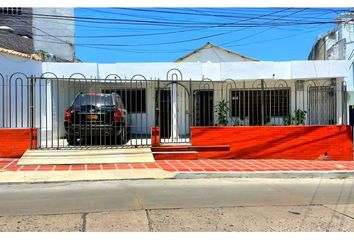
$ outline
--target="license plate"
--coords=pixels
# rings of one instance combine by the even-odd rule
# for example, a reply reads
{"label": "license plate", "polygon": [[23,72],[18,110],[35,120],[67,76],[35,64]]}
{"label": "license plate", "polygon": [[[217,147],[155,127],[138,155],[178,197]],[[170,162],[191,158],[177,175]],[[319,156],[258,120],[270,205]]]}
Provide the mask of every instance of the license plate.
{"label": "license plate", "polygon": [[92,115],[86,115],[86,119],[89,120],[98,120],[98,115],[94,115],[90,114]]}

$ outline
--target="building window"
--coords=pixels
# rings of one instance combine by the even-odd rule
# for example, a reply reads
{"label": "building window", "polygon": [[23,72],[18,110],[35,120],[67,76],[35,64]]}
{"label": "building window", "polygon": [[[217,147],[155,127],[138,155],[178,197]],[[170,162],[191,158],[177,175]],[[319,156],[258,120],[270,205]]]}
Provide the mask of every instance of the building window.
{"label": "building window", "polygon": [[[230,108],[231,117],[235,117],[241,120],[247,119],[249,125],[261,125],[262,121],[262,94],[261,90],[249,89],[244,90],[232,90],[231,93],[231,110]],[[263,101],[264,113],[264,117],[263,122],[266,123],[270,122],[272,117],[275,118],[282,118],[290,115],[290,89],[270,89],[268,90],[264,90],[263,95],[264,99]]]}
{"label": "building window", "polygon": [[124,105],[128,112],[129,113],[146,113],[146,93],[145,89],[110,89],[108,90],[104,90],[101,92],[106,93],[110,93],[114,92],[120,95]]}
{"label": "building window", "polygon": [[6,8],[0,8],[0,14],[13,15],[21,15],[22,13],[22,9],[20,7],[18,8],[4,7]]}

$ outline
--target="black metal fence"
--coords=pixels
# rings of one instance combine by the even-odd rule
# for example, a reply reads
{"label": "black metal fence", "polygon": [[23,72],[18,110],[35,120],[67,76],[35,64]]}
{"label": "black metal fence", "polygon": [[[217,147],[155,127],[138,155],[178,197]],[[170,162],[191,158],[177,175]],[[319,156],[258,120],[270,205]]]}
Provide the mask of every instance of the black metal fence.
{"label": "black metal fence", "polygon": [[27,76],[19,72],[8,76],[0,75],[0,128],[16,128],[33,127],[38,129],[38,147],[45,149],[100,147],[138,147],[151,145],[151,127],[160,126],[161,143],[190,143],[190,126],[213,126],[217,125],[238,126],[287,125],[326,125],[347,123],[346,88],[345,82],[335,79],[286,81],[282,80],[236,80],[228,79],[223,81],[204,78],[200,80],[184,80],[181,72],[177,69],[171,69],[167,74],[166,79],[147,78],[142,75],[135,75],[128,79],[112,73],[104,78],[87,77],[79,72],[68,77],[59,77],[52,73],[45,73],[40,76]]}

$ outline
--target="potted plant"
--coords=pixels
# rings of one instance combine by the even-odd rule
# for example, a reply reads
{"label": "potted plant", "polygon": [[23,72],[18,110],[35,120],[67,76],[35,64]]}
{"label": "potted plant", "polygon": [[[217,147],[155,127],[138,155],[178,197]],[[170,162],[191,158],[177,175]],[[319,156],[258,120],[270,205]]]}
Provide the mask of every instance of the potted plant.
{"label": "potted plant", "polygon": [[284,126],[285,124],[287,126],[292,125],[293,121],[293,117],[289,116],[285,116],[283,119]]}
{"label": "potted plant", "polygon": [[298,109],[293,113],[295,113],[295,117],[294,120],[297,126],[298,125],[303,125],[305,124],[306,114],[308,112],[300,109]]}
{"label": "potted plant", "polygon": [[226,126],[228,123],[228,119],[227,119],[229,112],[228,102],[224,100],[223,100],[219,102],[218,103],[215,107],[215,112],[217,115],[217,125],[220,126]]}
{"label": "potted plant", "polygon": [[294,111],[294,113],[295,117],[289,116],[284,117],[283,120],[284,125],[304,125],[305,123],[307,111],[299,109],[298,109]]}
{"label": "potted plant", "polygon": [[241,126],[241,124],[242,124],[240,119],[236,118],[232,120],[230,121],[232,121],[232,125],[235,126]]}

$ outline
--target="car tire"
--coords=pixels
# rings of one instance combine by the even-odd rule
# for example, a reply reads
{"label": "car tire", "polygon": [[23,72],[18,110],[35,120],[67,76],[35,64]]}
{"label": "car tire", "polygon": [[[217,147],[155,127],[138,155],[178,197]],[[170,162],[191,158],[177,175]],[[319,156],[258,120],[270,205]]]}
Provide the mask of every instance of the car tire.
{"label": "car tire", "polygon": [[131,138],[131,128],[129,127],[127,127],[127,140],[130,140]]}
{"label": "car tire", "polygon": [[126,128],[124,128],[121,134],[120,138],[121,140],[121,144],[126,144],[128,141],[128,129]]}
{"label": "car tire", "polygon": [[68,145],[77,145],[77,139],[79,139],[73,136],[68,136],[66,137]]}
{"label": "car tire", "polygon": [[117,144],[122,145],[127,143],[128,139],[128,132],[126,128],[123,128],[120,133],[119,135],[112,136],[111,138],[115,140],[115,144]]}
{"label": "car tire", "polygon": [[105,145],[116,145],[118,138],[118,136],[114,135],[110,135],[112,136],[107,137],[107,144]]}

